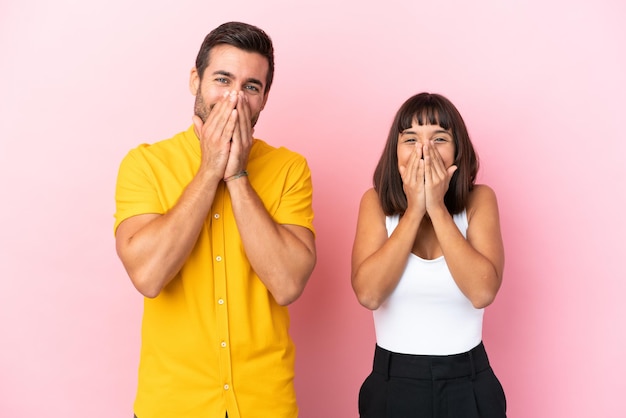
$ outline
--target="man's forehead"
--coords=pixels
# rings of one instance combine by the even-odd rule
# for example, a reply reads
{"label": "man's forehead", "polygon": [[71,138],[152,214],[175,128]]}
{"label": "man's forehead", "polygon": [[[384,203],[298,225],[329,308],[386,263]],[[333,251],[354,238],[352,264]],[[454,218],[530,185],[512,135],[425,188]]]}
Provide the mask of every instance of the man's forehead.
{"label": "man's forehead", "polygon": [[269,70],[269,64],[267,58],[259,53],[248,51],[229,45],[223,44],[213,47],[209,52],[208,63],[207,68],[212,69],[209,71],[223,71],[239,77],[241,72],[253,72],[257,73],[262,72],[265,76]]}

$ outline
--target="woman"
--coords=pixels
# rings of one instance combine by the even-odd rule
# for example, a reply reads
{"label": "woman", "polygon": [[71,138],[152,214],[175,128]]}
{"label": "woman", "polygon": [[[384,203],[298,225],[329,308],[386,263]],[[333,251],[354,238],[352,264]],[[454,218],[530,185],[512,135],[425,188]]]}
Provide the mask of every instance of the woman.
{"label": "woman", "polygon": [[366,191],[361,200],[352,258],[352,285],[359,302],[373,312],[377,340],[373,370],[362,385],[359,396],[359,411],[361,418],[392,418],[433,417],[462,418],[506,417],[506,399],[500,383],[491,369],[482,341],[483,309],[494,301],[502,280],[504,257],[496,197],[492,189],[485,185],[474,185],[478,168],[478,160],[461,115],[449,100],[438,94],[421,93],[410,98],[398,110],[390,130],[385,147],[374,174],[374,188]]}

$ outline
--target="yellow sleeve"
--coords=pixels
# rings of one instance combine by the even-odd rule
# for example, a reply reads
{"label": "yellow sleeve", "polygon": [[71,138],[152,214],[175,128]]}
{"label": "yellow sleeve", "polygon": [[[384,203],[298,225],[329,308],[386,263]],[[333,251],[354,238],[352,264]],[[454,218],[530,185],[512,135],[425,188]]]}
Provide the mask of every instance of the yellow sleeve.
{"label": "yellow sleeve", "polygon": [[158,193],[154,174],[142,152],[143,145],[130,151],[122,161],[119,169],[115,193],[116,207],[114,229],[114,234],[121,222],[130,217],[142,214],[151,213],[164,213],[164,209]]}
{"label": "yellow sleeve", "polygon": [[313,223],[314,216],[312,204],[312,184],[311,173],[306,160],[302,157],[289,168],[280,203],[277,210],[273,215],[276,222],[280,224],[289,224],[302,226],[308,228],[315,234]]}

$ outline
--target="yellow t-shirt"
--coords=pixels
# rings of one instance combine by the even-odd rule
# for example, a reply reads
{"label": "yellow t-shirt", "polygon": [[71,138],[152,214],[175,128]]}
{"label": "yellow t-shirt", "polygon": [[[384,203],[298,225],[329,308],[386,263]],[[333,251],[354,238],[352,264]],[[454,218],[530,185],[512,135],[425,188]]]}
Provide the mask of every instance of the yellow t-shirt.
{"label": "yellow t-shirt", "polygon": [[[153,299],[145,298],[142,328],[142,341],[137,394],[134,407],[138,418],[168,418],[223,417],[227,410],[229,418],[295,418],[298,414],[293,382],[294,374],[294,346],[288,332],[289,322],[288,309],[277,304],[251,267],[245,255],[232,210],[229,194],[222,181],[195,247],[178,275]],[[200,147],[194,128],[190,128],[170,139],[131,150],[121,163],[116,190],[115,230],[124,219],[144,213],[166,213],[176,202],[197,171],[200,163]],[[313,231],[312,188],[309,166],[303,156],[283,148],[275,148],[256,138],[251,151],[247,168],[250,182],[276,223],[303,226]]]}

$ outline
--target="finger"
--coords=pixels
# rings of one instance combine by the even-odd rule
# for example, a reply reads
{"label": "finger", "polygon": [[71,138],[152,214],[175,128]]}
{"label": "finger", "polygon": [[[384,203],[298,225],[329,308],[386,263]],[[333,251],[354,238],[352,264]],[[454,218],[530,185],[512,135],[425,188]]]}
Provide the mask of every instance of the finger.
{"label": "finger", "polygon": [[432,157],[433,159],[431,148],[428,144],[424,144],[424,156],[423,160],[424,170],[424,180],[426,184],[430,184],[432,181]]}
{"label": "finger", "polygon": [[416,162],[418,163],[417,174],[416,176],[418,181],[423,185],[425,184],[425,161],[422,157]]}
{"label": "finger", "polygon": [[251,112],[248,100],[244,93],[240,92],[237,106],[239,110],[240,114],[240,119],[241,131],[242,135],[246,135],[246,139],[249,137],[252,129],[251,116]]}
{"label": "finger", "polygon": [[195,130],[197,135],[201,135],[200,134],[202,131],[204,123],[203,123],[201,118],[197,115],[194,114],[192,117],[192,121],[194,125]]}
{"label": "finger", "polygon": [[437,164],[443,174],[446,170],[445,163],[444,164],[443,158],[437,148],[433,146],[433,152],[434,156],[436,159]]}
{"label": "finger", "polygon": [[407,180],[412,181],[416,181],[418,177],[419,165],[421,150],[417,143],[416,143],[413,151],[409,157],[408,166]]}
{"label": "finger", "polygon": [[222,132],[221,139],[226,142],[226,141],[230,142],[234,135],[237,126],[238,110],[236,109],[232,109]]}
{"label": "finger", "polygon": [[228,105],[229,101],[229,92],[224,92],[224,94],[219,98],[214,103],[209,106],[207,118],[204,122],[208,130],[214,130],[220,119],[221,115],[223,120],[223,114],[228,114],[230,110]]}
{"label": "finger", "polygon": [[424,161],[426,149],[425,148],[421,143],[418,143],[417,146],[418,151],[417,154],[418,159],[417,162],[418,166],[417,179],[418,177],[420,183],[424,184],[425,180],[425,159]]}
{"label": "finger", "polygon": [[430,150],[429,152],[431,164],[431,175],[433,179],[436,177],[440,179],[445,177],[445,167],[442,159],[440,154],[436,148],[436,147],[431,145],[429,148]]}
{"label": "finger", "polygon": [[250,110],[249,106],[241,96],[238,106],[239,112],[238,124],[241,143],[244,151],[245,152],[250,149],[252,142],[251,124],[250,117]]}
{"label": "finger", "polygon": [[205,127],[206,134],[216,133],[220,139],[231,141],[232,136],[232,132],[226,139],[223,134],[230,119],[232,112],[235,108],[237,103],[237,97],[235,92],[226,92],[214,105],[209,114]]}

